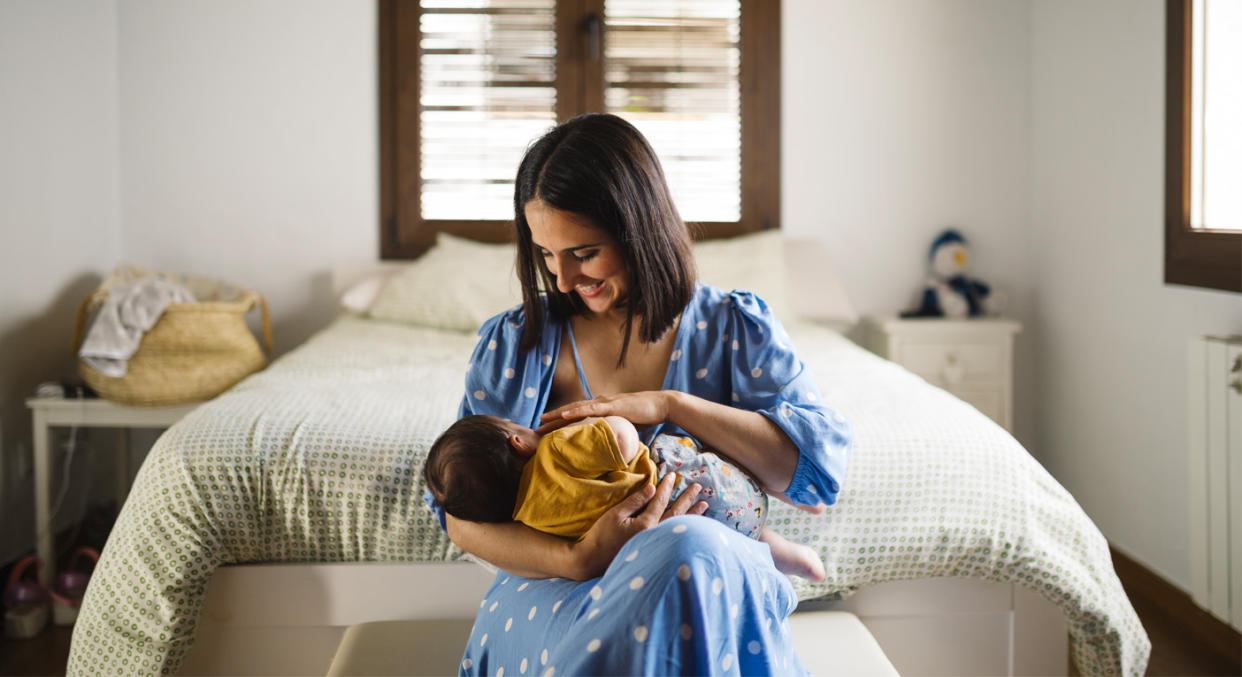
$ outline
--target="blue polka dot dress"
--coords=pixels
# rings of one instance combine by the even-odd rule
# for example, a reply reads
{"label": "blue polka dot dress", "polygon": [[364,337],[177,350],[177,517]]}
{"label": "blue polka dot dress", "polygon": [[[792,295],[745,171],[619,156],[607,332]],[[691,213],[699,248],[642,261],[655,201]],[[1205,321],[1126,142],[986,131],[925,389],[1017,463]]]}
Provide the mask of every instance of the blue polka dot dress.
{"label": "blue polka dot dress", "polygon": [[[798,602],[789,581],[774,568],[768,547],[707,518],[683,515],[631,538],[601,578],[581,583],[560,579],[526,579],[501,571],[480,606],[471,638],[461,664],[461,673],[498,675],[661,674],[796,674],[804,672],[791,648],[786,618]],[[663,388],[762,413],[786,433],[799,449],[799,461],[786,495],[795,502],[811,505],[836,502],[852,438],[849,423],[825,406],[808,369],[798,359],[788,335],[763,301],[749,292],[727,292],[701,283],[682,315]],[[537,347],[525,353],[519,350],[523,313],[520,306],[488,320],[481,329],[466,379],[466,391],[459,414],[491,414],[536,428],[546,406],[565,324],[549,316]],[[675,426],[668,424],[649,427],[642,435],[649,446],[658,433],[689,435]]]}
{"label": "blue polka dot dress", "polygon": [[801,674],[806,673],[792,648],[787,618],[797,604],[797,597],[787,578],[773,567],[768,547],[708,518],[682,515],[635,536],[621,550],[602,578],[580,583],[563,579],[531,580],[501,571],[481,603],[459,670],[462,675],[722,675]]}

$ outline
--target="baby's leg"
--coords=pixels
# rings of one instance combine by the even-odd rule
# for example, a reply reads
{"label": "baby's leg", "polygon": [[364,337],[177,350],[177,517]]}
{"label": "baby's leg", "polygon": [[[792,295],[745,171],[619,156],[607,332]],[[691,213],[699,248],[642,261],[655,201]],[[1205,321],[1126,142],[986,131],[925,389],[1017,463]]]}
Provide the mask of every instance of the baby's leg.
{"label": "baby's leg", "polygon": [[765,526],[759,536],[758,540],[769,545],[776,568],[785,574],[798,576],[816,582],[824,580],[826,573],[822,561],[815,551],[807,546],[791,542],[771,529]]}

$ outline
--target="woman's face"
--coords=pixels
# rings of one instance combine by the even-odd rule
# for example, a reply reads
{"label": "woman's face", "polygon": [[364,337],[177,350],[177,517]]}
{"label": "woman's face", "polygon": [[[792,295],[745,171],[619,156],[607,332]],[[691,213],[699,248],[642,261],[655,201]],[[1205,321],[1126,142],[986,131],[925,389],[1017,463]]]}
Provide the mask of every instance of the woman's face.
{"label": "woman's face", "polygon": [[616,240],[604,230],[594,226],[580,216],[551,207],[536,198],[525,205],[525,216],[530,229],[535,256],[543,260],[548,270],[555,278],[559,291],[566,294],[577,293],[592,313],[605,313],[618,307],[617,302],[625,296],[629,283],[623,255]]}

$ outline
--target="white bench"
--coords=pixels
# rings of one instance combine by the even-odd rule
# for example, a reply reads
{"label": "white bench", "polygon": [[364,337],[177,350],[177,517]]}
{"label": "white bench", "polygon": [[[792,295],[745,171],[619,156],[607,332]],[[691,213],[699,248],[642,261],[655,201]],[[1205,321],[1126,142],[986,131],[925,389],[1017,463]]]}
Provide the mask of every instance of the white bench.
{"label": "white bench", "polygon": [[[226,566],[216,570],[207,588],[194,640],[179,670],[182,675],[290,675],[325,674],[347,629],[372,621],[428,620],[440,624],[462,621],[467,629],[494,577],[484,568],[469,562],[430,563],[291,563]],[[807,667],[822,674],[834,674],[821,666],[835,664],[855,654],[831,649],[835,631],[828,625],[805,631],[800,626],[812,611],[846,611],[861,621],[895,668],[901,672],[932,676],[1065,675],[1068,664],[1067,630],[1061,611],[1035,592],[1012,584],[948,578],[889,582],[867,587],[841,602],[803,601],[791,619],[797,649]],[[815,657],[827,652],[829,663]]]}
{"label": "white bench", "polygon": [[[328,672],[329,676],[366,675],[444,675],[457,673],[464,646],[472,628],[472,620],[444,619],[440,620],[394,620],[370,622],[350,626],[344,633]],[[807,670],[813,674],[837,674],[855,677],[894,677],[898,674],[871,634],[855,615],[841,611],[807,611],[790,615],[790,624],[796,650]]]}

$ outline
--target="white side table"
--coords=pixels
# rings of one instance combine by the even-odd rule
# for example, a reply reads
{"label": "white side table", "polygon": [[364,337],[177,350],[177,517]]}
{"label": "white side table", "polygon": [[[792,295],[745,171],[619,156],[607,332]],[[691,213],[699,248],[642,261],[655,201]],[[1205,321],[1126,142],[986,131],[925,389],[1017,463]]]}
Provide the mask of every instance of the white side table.
{"label": "white side table", "polygon": [[1021,324],[1013,319],[995,318],[952,319],[879,317],[870,316],[863,319],[864,345],[871,351],[901,365],[974,406],[1009,431],[1013,432],[1013,336],[1021,331]]}
{"label": "white side table", "polygon": [[197,407],[199,403],[162,407],[131,407],[119,405],[102,399],[68,398],[27,398],[26,403],[33,413],[35,529],[38,556],[42,559],[43,565],[40,571],[40,581],[50,585],[55,575],[54,528],[51,521],[52,475],[52,458],[49,440],[51,427],[109,427],[118,429],[118,451],[115,492],[118,512],[129,490],[129,464],[128,431],[132,428],[167,428]]}

